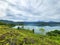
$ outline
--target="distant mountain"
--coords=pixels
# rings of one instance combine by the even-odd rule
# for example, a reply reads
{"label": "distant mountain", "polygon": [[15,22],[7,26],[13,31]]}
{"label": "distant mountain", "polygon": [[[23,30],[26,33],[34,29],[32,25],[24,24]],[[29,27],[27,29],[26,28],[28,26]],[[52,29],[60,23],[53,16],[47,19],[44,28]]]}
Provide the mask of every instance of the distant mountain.
{"label": "distant mountain", "polygon": [[5,20],[0,20],[0,22],[8,24],[13,24],[18,25],[19,24],[23,24],[23,22],[17,22]]}
{"label": "distant mountain", "polygon": [[32,25],[43,26],[53,26],[57,25],[60,26],[60,22],[42,22],[44,21],[40,22],[16,22],[5,20],[0,20],[0,22],[7,23],[8,24],[12,24],[19,25],[17,24],[24,25]]}
{"label": "distant mountain", "polygon": [[4,20],[0,20],[0,22],[11,24],[15,22],[12,21]]}

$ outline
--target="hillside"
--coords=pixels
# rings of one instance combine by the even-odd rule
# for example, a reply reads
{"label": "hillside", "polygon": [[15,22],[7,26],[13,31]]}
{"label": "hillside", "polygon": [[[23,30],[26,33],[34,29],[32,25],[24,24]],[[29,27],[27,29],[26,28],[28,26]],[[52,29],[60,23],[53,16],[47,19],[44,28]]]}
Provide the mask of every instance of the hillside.
{"label": "hillside", "polygon": [[[54,36],[44,36],[44,35],[35,34],[32,31],[26,30],[25,29],[20,29],[18,30],[18,29],[12,29],[12,28],[9,28],[5,26],[5,27],[2,28],[0,28],[0,45],[60,45],[60,37],[59,36],[57,37],[56,36],[54,37]],[[1,27],[1,25],[0,26]],[[6,27],[6,28],[5,27]]]}

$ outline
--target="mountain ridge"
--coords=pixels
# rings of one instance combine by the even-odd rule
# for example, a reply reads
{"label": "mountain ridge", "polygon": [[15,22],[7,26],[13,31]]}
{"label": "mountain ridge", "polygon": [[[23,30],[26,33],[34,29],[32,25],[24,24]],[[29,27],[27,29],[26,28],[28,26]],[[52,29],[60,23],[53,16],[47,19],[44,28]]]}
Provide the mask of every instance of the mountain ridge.
{"label": "mountain ridge", "polygon": [[60,25],[60,22],[42,22],[44,21],[40,22],[41,21],[35,22],[17,22],[6,20],[0,20],[0,22],[7,23],[8,24],[12,24],[19,25],[17,24],[24,25],[36,25],[40,26],[38,25],[43,26],[41,25],[46,26],[51,25],[55,26],[56,25]]}

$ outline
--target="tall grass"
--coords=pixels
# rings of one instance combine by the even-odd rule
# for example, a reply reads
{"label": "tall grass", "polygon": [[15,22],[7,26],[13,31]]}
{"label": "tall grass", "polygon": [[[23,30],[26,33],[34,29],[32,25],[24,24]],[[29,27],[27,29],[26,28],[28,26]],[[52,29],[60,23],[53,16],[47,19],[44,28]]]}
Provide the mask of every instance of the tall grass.
{"label": "tall grass", "polygon": [[[31,31],[23,29],[19,29],[18,31],[18,29],[14,29],[4,26],[1,28],[0,29],[0,45],[60,45],[60,37],[58,36],[59,37],[49,36],[43,35],[35,34]],[[0,27],[1,27],[1,26],[0,25]]]}

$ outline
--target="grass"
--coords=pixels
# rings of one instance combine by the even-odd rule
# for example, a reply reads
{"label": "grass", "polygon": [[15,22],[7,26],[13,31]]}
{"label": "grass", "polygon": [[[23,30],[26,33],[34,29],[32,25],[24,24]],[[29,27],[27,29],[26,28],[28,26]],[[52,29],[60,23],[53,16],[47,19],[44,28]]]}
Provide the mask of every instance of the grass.
{"label": "grass", "polygon": [[60,36],[55,36],[57,37],[53,36],[49,36],[37,34],[35,34],[31,31],[23,29],[18,29],[20,30],[16,29],[13,29],[6,26],[0,26],[1,27],[0,30],[0,45],[60,45]]}

